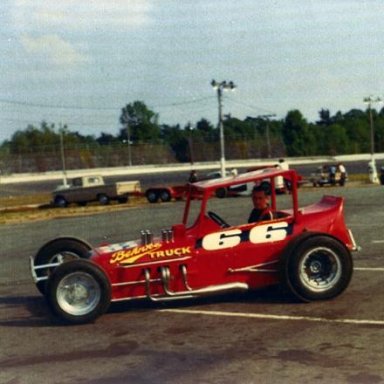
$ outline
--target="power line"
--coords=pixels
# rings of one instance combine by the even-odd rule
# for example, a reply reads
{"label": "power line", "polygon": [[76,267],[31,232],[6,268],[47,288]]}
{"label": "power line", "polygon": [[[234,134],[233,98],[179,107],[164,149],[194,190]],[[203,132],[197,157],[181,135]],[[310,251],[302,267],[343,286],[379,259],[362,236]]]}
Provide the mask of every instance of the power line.
{"label": "power line", "polygon": [[263,111],[269,114],[273,114],[274,112],[258,106],[253,105],[239,101],[233,99],[229,97],[227,97],[230,102],[235,104],[243,106],[253,110],[256,110]]}
{"label": "power line", "polygon": [[[27,107],[39,108],[52,109],[58,109],[81,110],[85,110],[96,111],[100,110],[107,111],[113,111],[120,110],[120,108],[114,107],[90,107],[74,105],[61,105],[34,103],[27,102],[15,100],[5,99],[0,99],[0,103],[22,106]],[[173,102],[168,104],[164,104],[156,105],[152,108],[165,108],[183,105],[193,104],[213,98],[212,96],[208,96],[210,97],[205,97],[197,99],[181,101],[179,102]]]}
{"label": "power line", "polygon": [[[36,124],[36,125],[40,124],[44,122],[48,124],[55,124],[56,126],[57,122],[47,121],[51,119],[42,119],[38,121],[36,120],[26,120],[18,119],[4,118],[0,118],[0,121],[6,121],[18,123],[29,124]],[[91,122],[83,123],[71,121],[65,121],[65,124],[70,125],[86,127],[101,126],[99,127],[115,126],[115,124],[107,123],[95,123]]]}
{"label": "power line", "polygon": [[62,109],[83,110],[115,110],[118,108],[106,107],[88,107],[64,105],[56,105],[46,104],[32,103],[20,101],[3,99],[0,99],[0,103],[10,104],[15,105],[31,107],[39,108],[56,109]]}

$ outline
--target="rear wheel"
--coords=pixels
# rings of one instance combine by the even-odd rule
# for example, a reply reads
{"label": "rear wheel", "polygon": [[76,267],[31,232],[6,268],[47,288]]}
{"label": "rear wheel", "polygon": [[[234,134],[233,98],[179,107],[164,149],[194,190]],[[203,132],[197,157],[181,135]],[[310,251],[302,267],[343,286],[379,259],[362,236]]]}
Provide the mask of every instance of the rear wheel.
{"label": "rear wheel", "polygon": [[171,195],[169,191],[164,189],[160,193],[160,200],[163,202],[169,202],[171,199]]}
{"label": "rear wheel", "polygon": [[215,192],[216,197],[219,198],[225,198],[227,194],[227,192],[226,188],[218,188]]}
{"label": "rear wheel", "polygon": [[283,265],[283,282],[290,292],[303,301],[310,301],[328,299],[334,298],[343,292],[348,286],[352,276],[353,268],[353,264],[351,254],[343,245],[333,238],[319,235],[305,240],[294,249],[285,259]]}
{"label": "rear wheel", "polygon": [[105,194],[102,194],[98,195],[98,200],[101,205],[108,205],[110,202],[110,198]]}
{"label": "rear wheel", "polygon": [[120,197],[117,199],[118,203],[123,204],[127,203],[128,201],[128,197],[126,196],[122,196],[124,197]]}
{"label": "rear wheel", "polygon": [[[40,268],[35,270],[37,277],[48,277],[54,270],[58,266],[51,266],[49,265],[59,264],[76,259],[84,258],[88,258],[91,247],[87,244],[77,239],[60,238],[52,241],[46,244],[39,250],[34,259],[34,267],[48,265],[44,268]],[[36,286],[40,293],[45,294],[47,280],[37,281]]]}
{"label": "rear wheel", "polygon": [[56,196],[54,199],[54,204],[55,206],[60,208],[64,208],[68,206],[68,203],[66,199],[62,196]]}
{"label": "rear wheel", "polygon": [[156,203],[158,201],[159,197],[157,191],[153,190],[147,190],[146,193],[146,197],[148,201],[148,202],[152,203]]}
{"label": "rear wheel", "polygon": [[107,277],[103,270],[95,264],[89,261],[83,260],[74,260],[58,267],[48,281],[47,290],[47,297],[48,303],[53,313],[60,319],[67,323],[76,324],[81,324],[91,322],[101,315],[108,309],[111,299],[111,287]]}

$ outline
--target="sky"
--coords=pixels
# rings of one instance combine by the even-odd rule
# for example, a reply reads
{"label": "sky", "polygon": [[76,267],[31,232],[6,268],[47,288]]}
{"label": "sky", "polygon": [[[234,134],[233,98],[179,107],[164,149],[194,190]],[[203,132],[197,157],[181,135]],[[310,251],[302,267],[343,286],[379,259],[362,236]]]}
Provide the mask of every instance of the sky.
{"label": "sky", "polygon": [[211,81],[233,81],[237,87],[234,92],[225,92],[223,98],[223,113],[241,119],[272,114],[278,119],[284,118],[289,110],[298,109],[309,122],[316,121],[320,109],[329,109],[331,113],[346,112],[353,108],[365,109],[364,98],[369,96],[382,97],[384,93],[384,2],[379,0],[109,0],[1,0],[0,5],[0,143],[31,124],[39,127],[42,120],[57,126],[66,124],[71,131],[98,136],[102,132],[117,134],[120,128],[119,117],[124,106],[137,100],[143,101],[150,109],[159,114],[159,123],[184,126],[204,118],[216,125],[218,118],[218,103],[216,91],[210,85]]}

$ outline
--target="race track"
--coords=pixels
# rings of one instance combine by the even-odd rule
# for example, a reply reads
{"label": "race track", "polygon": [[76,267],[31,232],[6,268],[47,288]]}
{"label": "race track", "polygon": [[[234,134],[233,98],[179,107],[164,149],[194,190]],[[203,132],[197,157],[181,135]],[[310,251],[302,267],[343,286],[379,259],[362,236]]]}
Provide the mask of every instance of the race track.
{"label": "race track", "polygon": [[[99,318],[95,323],[81,326],[62,326],[51,318],[44,299],[35,288],[30,277],[28,259],[46,241],[60,235],[73,235],[84,238],[96,245],[106,240],[112,242],[137,238],[141,229],[151,229],[156,232],[181,220],[183,202],[147,205],[94,215],[0,226],[1,247],[0,252],[0,384],[48,384],[184,383],[313,383],[384,383],[384,283],[384,212],[382,208],[384,200],[384,186],[362,186],[360,187],[306,189],[301,191],[300,200],[301,205],[317,201],[323,193],[342,195],[346,198],[346,220],[362,250],[354,254],[355,268],[352,283],[343,295],[331,301],[303,304],[295,303],[281,296],[278,290],[270,289],[255,293],[229,295],[195,301],[185,301],[171,304],[133,303],[113,305],[108,313]],[[249,204],[248,198],[237,198],[240,205]],[[227,199],[222,199],[219,203],[225,207]]]}

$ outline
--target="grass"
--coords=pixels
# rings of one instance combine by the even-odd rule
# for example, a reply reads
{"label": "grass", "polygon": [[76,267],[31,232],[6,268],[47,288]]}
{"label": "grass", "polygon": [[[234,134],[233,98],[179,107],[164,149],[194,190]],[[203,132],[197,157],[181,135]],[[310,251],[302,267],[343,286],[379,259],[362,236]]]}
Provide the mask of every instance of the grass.
{"label": "grass", "polygon": [[129,202],[125,204],[120,204],[113,202],[108,205],[101,206],[98,202],[90,203],[86,206],[71,205],[66,208],[58,208],[54,207],[49,203],[50,199],[50,195],[42,194],[35,194],[33,195],[22,195],[11,198],[0,198],[0,224],[14,224],[29,221],[46,220],[67,217],[103,213],[115,210],[119,210],[137,206],[146,203],[146,198],[131,198]]}

